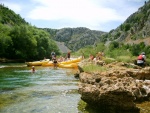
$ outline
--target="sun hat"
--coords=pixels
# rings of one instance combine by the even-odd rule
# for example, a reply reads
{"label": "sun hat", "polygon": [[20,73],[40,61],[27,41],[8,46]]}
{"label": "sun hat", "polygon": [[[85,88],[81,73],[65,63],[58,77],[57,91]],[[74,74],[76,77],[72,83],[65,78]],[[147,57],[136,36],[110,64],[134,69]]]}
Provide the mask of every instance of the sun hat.
{"label": "sun hat", "polygon": [[145,55],[145,52],[140,53],[143,55]]}

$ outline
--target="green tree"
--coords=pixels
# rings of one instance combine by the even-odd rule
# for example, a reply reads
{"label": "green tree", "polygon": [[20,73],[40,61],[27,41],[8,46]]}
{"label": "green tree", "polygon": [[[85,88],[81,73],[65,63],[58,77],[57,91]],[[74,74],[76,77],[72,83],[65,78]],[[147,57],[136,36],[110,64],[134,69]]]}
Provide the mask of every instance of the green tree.
{"label": "green tree", "polygon": [[0,57],[8,57],[9,55],[9,51],[8,51],[12,46],[13,43],[10,36],[9,35],[11,28],[8,26],[3,26],[1,23],[0,26],[0,49],[1,53],[0,51]]}
{"label": "green tree", "polygon": [[124,26],[124,31],[126,31],[130,30],[131,26],[130,23],[125,23]]}
{"label": "green tree", "polygon": [[111,50],[116,49],[114,48],[119,48],[119,42],[114,41],[110,43],[109,48]]}
{"label": "green tree", "polygon": [[21,58],[26,59],[32,57],[30,56],[34,57],[36,53],[36,49],[37,43],[34,37],[33,38],[31,31],[30,33],[30,29],[32,31],[30,27],[25,25],[20,25],[22,26],[15,26],[12,31],[11,33],[12,41],[13,39],[14,56],[12,57],[17,58]]}

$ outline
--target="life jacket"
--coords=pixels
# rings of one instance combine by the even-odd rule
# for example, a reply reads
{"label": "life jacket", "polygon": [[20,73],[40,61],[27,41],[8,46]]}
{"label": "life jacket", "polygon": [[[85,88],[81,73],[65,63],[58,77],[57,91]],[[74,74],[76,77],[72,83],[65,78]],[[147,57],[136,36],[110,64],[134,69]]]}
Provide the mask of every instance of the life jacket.
{"label": "life jacket", "polygon": [[139,55],[138,58],[138,60],[143,60],[143,56],[141,55]]}

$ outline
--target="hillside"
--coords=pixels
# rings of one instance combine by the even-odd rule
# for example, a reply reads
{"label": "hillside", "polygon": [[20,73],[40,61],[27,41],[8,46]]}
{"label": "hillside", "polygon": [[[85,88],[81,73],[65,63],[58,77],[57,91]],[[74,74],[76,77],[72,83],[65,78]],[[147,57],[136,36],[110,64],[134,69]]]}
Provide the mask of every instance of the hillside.
{"label": "hillside", "polygon": [[147,41],[149,42],[150,40],[150,21],[149,23],[150,17],[150,0],[147,2],[145,2],[145,5],[139,8],[138,11],[129,16],[124,23],[119,26],[115,29],[110,31],[107,35],[106,37],[108,41],[112,41],[123,42],[127,44],[132,44],[136,43],[137,44],[141,42],[145,42],[146,45],[150,45],[150,43],[146,43],[148,42]]}
{"label": "hillside", "polygon": [[75,51],[79,50],[79,49],[84,47],[88,45],[93,45],[99,42],[103,41],[103,40],[102,36],[106,34],[106,32],[99,31],[93,30],[91,30],[87,28],[81,27],[77,27],[79,28],[64,28],[57,30],[50,29],[46,28],[43,30],[45,30],[52,34],[53,39],[56,41],[60,42],[64,42],[64,45],[68,47],[70,50]]}

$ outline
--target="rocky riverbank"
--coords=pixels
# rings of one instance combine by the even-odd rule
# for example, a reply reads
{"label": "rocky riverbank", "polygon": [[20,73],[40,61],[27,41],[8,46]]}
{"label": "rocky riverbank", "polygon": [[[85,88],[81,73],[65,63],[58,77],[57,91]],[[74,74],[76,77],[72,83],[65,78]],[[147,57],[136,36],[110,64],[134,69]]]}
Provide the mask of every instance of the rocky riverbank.
{"label": "rocky riverbank", "polygon": [[94,72],[88,73],[83,71],[82,68],[83,64],[84,65],[89,63],[85,61],[82,61],[79,65],[79,69],[82,70],[79,74],[80,83],[79,86],[79,92],[81,95],[81,99],[84,101],[89,105],[95,109],[99,109],[105,113],[139,113],[140,109],[136,106],[137,103],[146,101],[150,101],[150,67],[141,68],[133,64],[118,62],[114,62],[110,64],[100,65],[98,66],[103,66],[107,69],[106,71],[98,72]]}

